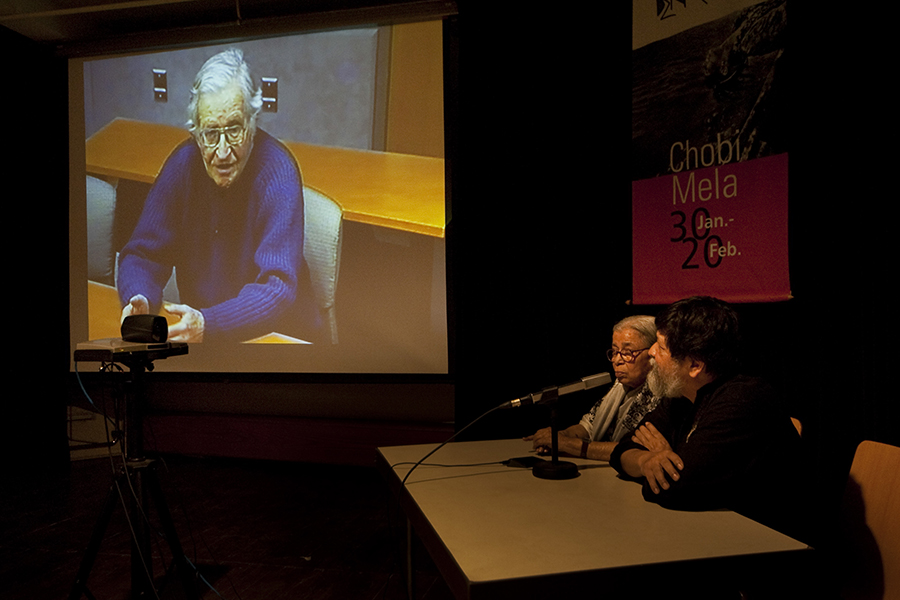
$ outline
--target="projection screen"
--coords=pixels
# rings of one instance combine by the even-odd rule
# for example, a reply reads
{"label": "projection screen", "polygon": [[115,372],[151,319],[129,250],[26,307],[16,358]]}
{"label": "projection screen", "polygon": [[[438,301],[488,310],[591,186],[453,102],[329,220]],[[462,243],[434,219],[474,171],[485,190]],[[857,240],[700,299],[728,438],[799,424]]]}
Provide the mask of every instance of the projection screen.
{"label": "projection screen", "polygon": [[[207,333],[185,356],[156,363],[160,371],[221,372],[444,374],[449,370],[444,237],[446,223],[441,21],[423,23],[352,28],[136,54],[70,60],[70,302],[71,343],[117,337],[126,299],[118,293],[130,284],[133,257],[167,274],[152,308],[177,325],[186,306],[206,316]],[[208,58],[228,49],[240,50],[263,97],[245,168],[225,193],[201,200],[211,205],[199,210],[197,189],[216,187],[212,174],[193,170],[189,179],[164,187],[160,175],[181,166],[176,150],[203,158],[202,142],[187,127],[190,92],[196,75]],[[274,210],[266,212],[253,194],[269,147],[277,148],[296,163],[302,182],[303,222]],[[254,292],[283,281],[271,248],[296,256],[293,292],[273,312],[278,316],[217,336],[215,326],[226,320],[247,326],[265,306]],[[216,130],[217,151],[227,152],[226,134]],[[265,245],[276,230],[285,236],[279,245]]]}

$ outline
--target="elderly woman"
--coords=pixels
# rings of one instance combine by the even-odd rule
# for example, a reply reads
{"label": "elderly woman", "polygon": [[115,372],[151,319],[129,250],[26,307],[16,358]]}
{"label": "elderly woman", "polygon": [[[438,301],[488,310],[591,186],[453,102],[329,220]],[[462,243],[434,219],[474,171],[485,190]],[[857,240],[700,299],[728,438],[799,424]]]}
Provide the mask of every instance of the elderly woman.
{"label": "elderly woman", "polygon": [[[558,432],[558,448],[560,452],[591,459],[607,461],[619,440],[634,430],[645,415],[656,407],[659,399],[650,390],[646,380],[651,367],[648,351],[656,340],[656,328],[653,316],[639,315],[623,319],[613,327],[612,346],[606,353],[613,366],[616,383],[606,395],[582,418],[581,422]],[[549,453],[552,441],[549,426],[523,439],[532,441],[535,449],[540,455]]]}

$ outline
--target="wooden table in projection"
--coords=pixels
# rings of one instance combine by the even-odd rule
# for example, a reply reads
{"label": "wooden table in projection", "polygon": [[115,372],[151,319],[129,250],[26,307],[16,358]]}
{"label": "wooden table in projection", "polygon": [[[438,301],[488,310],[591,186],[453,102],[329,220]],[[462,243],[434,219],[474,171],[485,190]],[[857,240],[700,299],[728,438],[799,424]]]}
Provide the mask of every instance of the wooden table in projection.
{"label": "wooden table in projection", "polygon": [[[443,237],[445,225],[444,159],[385,152],[359,150],[287,141],[283,141],[297,159],[305,184],[335,200],[343,208],[343,219],[436,237]],[[177,127],[127,119],[116,119],[86,140],[86,173],[109,178],[120,178],[152,183],[172,150],[189,136],[188,131]]]}

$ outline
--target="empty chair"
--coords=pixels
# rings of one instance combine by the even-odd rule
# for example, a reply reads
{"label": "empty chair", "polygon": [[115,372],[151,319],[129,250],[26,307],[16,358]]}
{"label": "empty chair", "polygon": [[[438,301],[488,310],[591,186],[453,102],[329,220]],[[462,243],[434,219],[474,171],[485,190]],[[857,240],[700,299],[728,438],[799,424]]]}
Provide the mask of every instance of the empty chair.
{"label": "empty chair", "polygon": [[900,598],[900,447],[864,440],[857,448],[850,471],[842,503],[841,525],[842,529],[842,545],[839,562],[835,567],[844,573],[842,598],[848,599],[879,599],[892,600]]}
{"label": "empty chair", "polygon": [[116,189],[112,184],[92,176],[87,176],[86,181],[88,265],[87,279],[108,285],[115,285],[115,264],[116,254],[113,248],[113,238],[116,203]]}
{"label": "empty chair", "polygon": [[311,188],[304,186],[303,190],[304,202],[304,242],[303,255],[309,269],[314,298],[327,326],[329,338],[333,344],[338,344],[335,304],[335,294],[337,285],[342,241],[342,208],[333,200]]}

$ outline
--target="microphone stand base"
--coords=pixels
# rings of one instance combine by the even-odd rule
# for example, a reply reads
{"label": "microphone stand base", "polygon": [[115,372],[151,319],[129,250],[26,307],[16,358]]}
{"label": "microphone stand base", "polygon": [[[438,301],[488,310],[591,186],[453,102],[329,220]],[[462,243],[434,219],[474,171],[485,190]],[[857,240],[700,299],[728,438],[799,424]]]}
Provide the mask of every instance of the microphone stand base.
{"label": "microphone stand base", "polygon": [[532,468],[533,475],[538,478],[556,480],[572,479],[579,475],[578,468],[575,463],[563,461],[545,461],[535,464]]}

